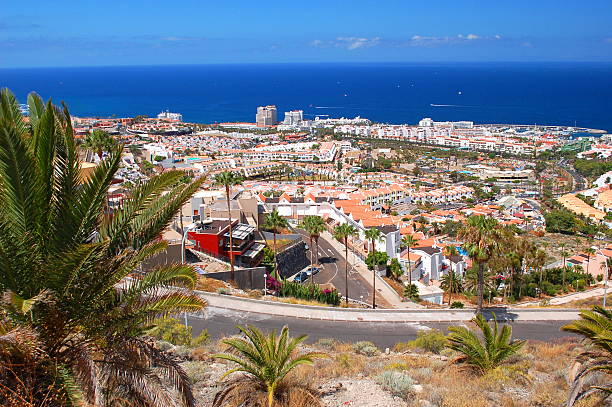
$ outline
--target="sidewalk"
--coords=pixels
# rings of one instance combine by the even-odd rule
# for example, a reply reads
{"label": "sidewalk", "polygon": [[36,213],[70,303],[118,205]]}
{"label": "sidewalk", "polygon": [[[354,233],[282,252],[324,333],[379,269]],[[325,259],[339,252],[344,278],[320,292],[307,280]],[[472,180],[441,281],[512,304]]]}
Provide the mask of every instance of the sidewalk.
{"label": "sidewalk", "polygon": [[[377,275],[376,278],[376,286],[377,296],[379,295],[393,308],[424,308],[420,305],[412,302],[403,302],[402,299],[394,289],[389,286],[387,282]],[[371,285],[373,278],[373,271],[369,270],[364,262],[349,249],[349,258],[354,270],[358,272],[363,279]],[[324,239],[333,246],[335,250],[342,254],[346,253],[344,245],[335,239],[333,237],[328,231],[324,231],[320,237]]]}
{"label": "sidewalk", "polygon": [[[206,300],[209,307],[250,313],[274,315],[280,318],[296,318],[318,320],[362,322],[391,322],[404,324],[408,322],[468,322],[475,316],[475,309],[368,309],[346,308],[311,306],[290,304],[223,295],[196,291],[196,293]],[[579,310],[556,308],[521,308],[493,308],[485,310],[485,314],[494,311],[499,321],[568,321],[577,319],[579,315]],[[206,308],[201,312],[206,313]]]}
{"label": "sidewalk", "polygon": [[[585,291],[568,294],[551,298],[549,302],[552,305],[560,305],[568,303],[577,300],[585,299],[595,297],[601,297],[603,300],[604,291],[604,287],[602,286],[597,288]],[[539,305],[541,301],[532,301],[519,304],[515,305],[518,307],[530,306],[535,305]],[[608,295],[612,294],[612,287],[609,283],[607,291]]]}

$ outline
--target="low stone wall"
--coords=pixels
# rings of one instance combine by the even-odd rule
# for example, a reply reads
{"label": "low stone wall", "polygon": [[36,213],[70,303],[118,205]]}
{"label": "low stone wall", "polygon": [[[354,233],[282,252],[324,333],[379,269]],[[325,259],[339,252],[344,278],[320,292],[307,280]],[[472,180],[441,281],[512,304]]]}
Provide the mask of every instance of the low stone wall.
{"label": "low stone wall", "polygon": [[[198,292],[207,302],[210,307],[223,308],[237,311],[257,313],[287,317],[310,319],[363,322],[391,322],[395,323],[418,322],[468,322],[475,316],[475,309],[366,309],[325,307],[289,304],[277,302]],[[494,312],[499,321],[570,321],[579,318],[579,310],[575,309],[551,308],[525,308],[521,309],[500,307],[485,309],[484,313],[487,318],[491,318]]]}

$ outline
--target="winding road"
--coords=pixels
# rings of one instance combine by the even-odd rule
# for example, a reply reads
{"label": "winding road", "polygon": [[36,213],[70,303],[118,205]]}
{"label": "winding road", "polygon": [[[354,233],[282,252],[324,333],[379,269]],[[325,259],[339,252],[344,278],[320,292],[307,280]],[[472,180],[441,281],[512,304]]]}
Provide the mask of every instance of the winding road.
{"label": "winding road", "polygon": [[[238,333],[236,326],[249,324],[257,327],[265,331],[279,330],[285,325],[289,326],[291,335],[295,336],[303,334],[308,334],[308,342],[315,342],[322,338],[333,338],[343,342],[353,343],[359,341],[365,340],[373,342],[381,349],[393,347],[396,343],[408,341],[414,339],[420,329],[438,329],[445,332],[450,325],[457,325],[462,323],[422,322],[391,323],[387,322],[357,322],[314,320],[298,318],[245,312],[213,307],[208,307],[201,314],[188,316],[188,322],[193,328],[193,332],[196,336],[202,329],[207,329],[213,338],[217,339]],[[513,328],[513,337],[519,339],[540,340],[545,341],[573,336],[559,329],[568,321],[518,321],[509,323]]]}

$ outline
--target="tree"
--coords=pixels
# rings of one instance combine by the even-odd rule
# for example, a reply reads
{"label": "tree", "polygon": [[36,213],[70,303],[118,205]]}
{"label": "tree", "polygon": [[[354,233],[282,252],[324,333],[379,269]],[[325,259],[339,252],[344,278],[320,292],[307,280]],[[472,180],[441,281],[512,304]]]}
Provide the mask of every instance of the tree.
{"label": "tree", "polygon": [[96,129],[91,133],[87,134],[83,142],[83,146],[84,148],[97,154],[101,160],[104,152],[110,152],[117,145],[115,141],[111,135],[105,131],[100,129]]}
{"label": "tree", "polygon": [[242,327],[238,327],[245,338],[237,338],[223,339],[223,343],[230,347],[233,353],[217,354],[212,357],[236,363],[237,367],[229,370],[222,376],[221,380],[234,372],[241,372],[246,375],[236,379],[215,395],[213,406],[218,407],[229,405],[255,405],[254,401],[258,399],[258,391],[265,391],[268,407],[273,407],[276,398],[286,403],[290,391],[300,391],[308,399],[317,400],[313,392],[307,387],[294,383],[290,387],[287,376],[292,370],[301,365],[312,365],[314,359],[323,357],[323,354],[314,352],[295,354],[296,347],[306,339],[308,335],[302,335],[296,338],[290,338],[288,327],[284,326],[277,337],[275,330],[266,336],[258,329],[252,326]]}
{"label": "tree", "polygon": [[276,238],[277,234],[280,230],[288,227],[288,221],[283,217],[279,215],[278,211],[275,208],[268,216],[267,214],[264,224],[264,228],[273,231],[274,251],[274,262],[276,277],[278,280],[278,275],[277,250],[277,242]]}
{"label": "tree", "polygon": [[[380,230],[376,228],[370,228],[365,231],[365,238],[370,240],[372,247],[373,259],[376,260],[376,250],[375,246],[376,242],[382,240],[382,234]],[[371,269],[373,272],[373,277],[372,306],[374,310],[376,306],[376,289],[375,291],[376,283],[376,279],[375,262],[371,263]],[[370,268],[370,264],[368,264],[369,269]],[[370,255],[367,256],[370,257]]]}
{"label": "tree", "polygon": [[348,238],[357,235],[357,229],[353,226],[347,223],[336,225],[333,233],[335,238],[343,243],[345,247],[345,296],[347,307],[349,298],[348,291],[348,268],[349,264],[348,253]]}
{"label": "tree", "polygon": [[552,233],[556,232],[566,234],[573,234],[576,232],[577,224],[577,220],[575,215],[570,212],[566,210],[552,210],[544,215],[546,223],[546,231]]}
{"label": "tree", "polygon": [[222,186],[225,188],[229,225],[229,247],[230,269],[230,282],[235,284],[234,250],[233,245],[233,229],[231,211],[230,189],[234,186],[241,185],[243,180],[240,176],[230,171],[225,171],[218,174],[214,178],[214,184]]}
{"label": "tree", "polygon": [[[321,234],[325,229],[325,223],[321,217],[316,215],[306,215],[303,219],[302,223],[300,227],[305,230],[309,234],[311,246],[311,262],[314,266],[314,264],[318,263],[318,240]],[[313,277],[314,273],[311,273],[311,284],[313,281]],[[312,252],[313,242],[314,240],[314,244],[315,250]]]}
{"label": "tree", "polygon": [[388,269],[395,280],[399,281],[400,277],[403,275],[404,271],[400,264],[398,259],[396,258],[391,259]]}
{"label": "tree", "polygon": [[595,254],[596,252],[595,248],[591,247],[589,247],[585,249],[585,253],[587,254],[587,265],[586,272],[588,273],[590,272],[590,268],[589,270],[591,256]]}
{"label": "tree", "polygon": [[412,284],[412,272],[410,256],[410,252],[411,248],[416,246],[417,242],[416,238],[412,235],[406,235],[402,238],[401,243],[401,245],[407,248],[408,252],[408,266],[409,284]]}
{"label": "tree", "polygon": [[453,292],[458,292],[460,284],[460,282],[456,276],[454,271],[452,268],[452,262],[451,258],[458,255],[458,251],[456,247],[451,245],[449,245],[444,248],[443,252],[444,256],[448,258],[450,264],[448,273],[442,276],[441,283],[441,288],[448,292],[449,296],[448,301],[448,305],[451,306],[451,298]]}
{"label": "tree", "polygon": [[[193,289],[197,276],[192,267],[180,264],[165,265],[128,280],[124,279],[139,268],[142,261],[165,250],[167,245],[158,238],[180,208],[199,187],[204,180],[175,186],[182,173],[169,171],[133,188],[125,204],[111,217],[103,214],[108,189],[120,166],[122,147],[113,148],[85,181],[80,174],[81,166],[68,108],[61,109],[33,94],[28,97],[30,110],[29,125],[25,124],[14,96],[6,89],[0,92],[0,215],[0,292],[4,293],[0,306],[0,333],[3,350],[1,365],[6,366],[23,361],[29,348],[37,354],[35,380],[39,384],[46,383],[58,390],[61,405],[92,404],[113,406],[114,400],[125,398],[138,405],[161,406],[179,403],[192,407],[195,403],[187,377],[177,362],[141,336],[159,319],[179,312],[200,310],[206,303],[188,291],[174,291],[167,288],[171,283]],[[18,335],[24,341],[19,349],[3,346]],[[28,375],[33,370],[19,369],[14,373]],[[79,404],[72,397],[77,395],[83,400]],[[42,406],[44,400],[38,399],[33,404]]]}
{"label": "tree", "polygon": [[559,246],[559,247],[561,250],[561,256],[563,256],[563,288],[565,288],[565,270],[566,264],[565,259],[569,256],[569,252],[566,250],[565,249],[565,243],[561,243]]}
{"label": "tree", "polygon": [[546,252],[540,249],[536,249],[533,253],[529,263],[533,267],[534,271],[539,273],[539,285],[538,283],[539,291],[540,296],[542,292],[542,287],[544,276],[544,267],[546,260]]}
{"label": "tree", "polygon": [[478,267],[478,313],[482,313],[483,303],[484,278],[486,263],[496,252],[503,237],[496,219],[480,215],[469,217],[465,226],[459,231],[459,237],[465,241],[464,247],[472,260]]}
{"label": "tree", "polygon": [[577,373],[573,379],[573,384],[570,390],[567,406],[573,406],[575,402],[588,396],[593,393],[598,392],[602,392],[606,398],[612,395],[612,383],[608,383],[602,386],[590,386],[585,389],[587,377],[600,372],[606,373],[609,378],[612,373],[612,311],[603,308],[599,306],[595,306],[592,311],[580,311],[580,319],[562,327],[562,330],[580,335],[593,347],[580,355],[578,360],[581,365]]}
{"label": "tree", "polygon": [[409,284],[404,287],[404,294],[403,292],[404,297],[408,298],[413,301],[418,301],[420,300],[418,287],[414,284]]}
{"label": "tree", "polygon": [[482,375],[500,365],[509,357],[517,353],[525,343],[525,341],[515,340],[511,340],[512,330],[511,325],[503,325],[500,332],[495,315],[493,313],[493,329],[482,314],[479,314],[471,321],[476,324],[480,331],[480,337],[476,332],[465,327],[453,326],[449,328],[448,342],[449,341],[448,347],[462,354],[454,362],[464,364]]}

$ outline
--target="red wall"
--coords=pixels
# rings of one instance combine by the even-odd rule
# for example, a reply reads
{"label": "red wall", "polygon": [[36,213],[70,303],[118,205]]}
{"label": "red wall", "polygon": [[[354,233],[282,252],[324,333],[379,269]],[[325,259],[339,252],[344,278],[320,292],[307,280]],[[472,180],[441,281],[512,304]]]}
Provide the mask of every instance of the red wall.
{"label": "red wall", "polygon": [[196,242],[196,249],[199,248],[203,249],[208,252],[219,255],[227,256],[228,255],[222,246],[223,242],[223,238],[219,235],[199,233],[193,232],[188,232],[189,239]]}

